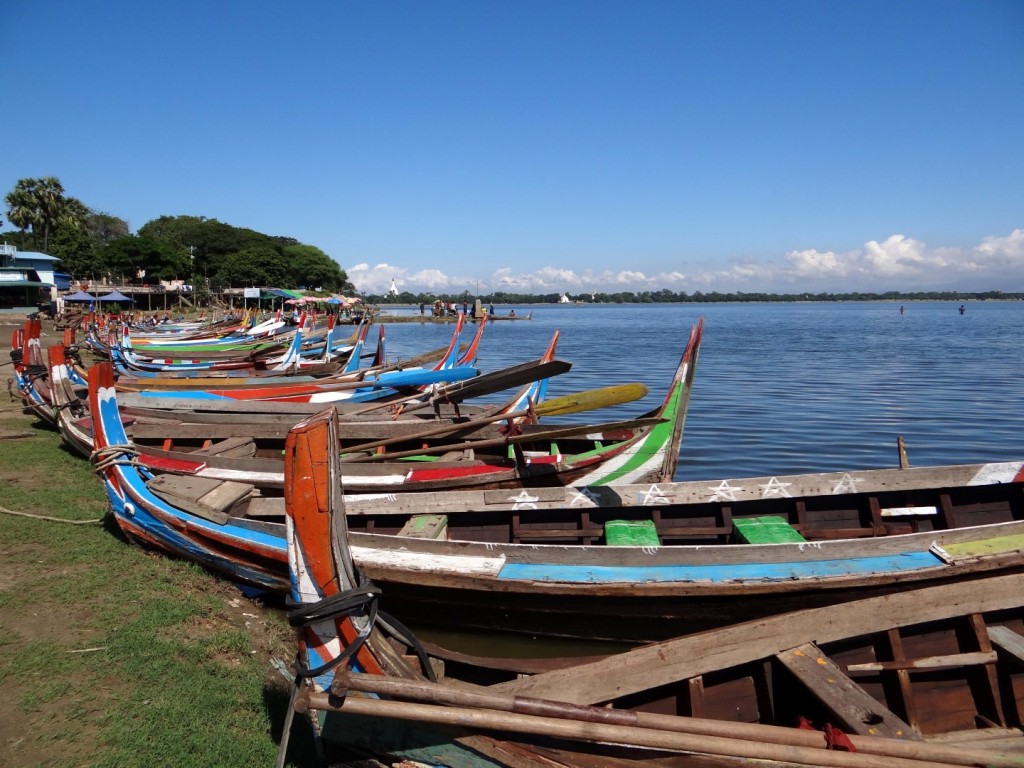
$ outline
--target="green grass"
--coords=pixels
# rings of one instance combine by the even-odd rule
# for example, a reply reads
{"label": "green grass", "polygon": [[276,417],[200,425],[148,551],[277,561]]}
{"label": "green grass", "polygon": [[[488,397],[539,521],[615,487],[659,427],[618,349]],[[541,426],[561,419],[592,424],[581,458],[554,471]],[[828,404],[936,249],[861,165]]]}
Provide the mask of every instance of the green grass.
{"label": "green grass", "polygon": [[[0,709],[0,764],[14,768],[37,766],[158,767],[212,766],[250,768],[274,763],[288,696],[279,674],[271,669],[270,658],[290,660],[296,650],[281,610],[244,599],[233,586],[193,565],[142,549],[124,540],[113,524],[74,525],[0,514]],[[33,419],[6,408],[0,415],[0,432],[34,432],[33,437],[0,441],[0,508],[80,521],[105,517],[106,495],[87,462],[61,449],[59,436]],[[309,737],[295,728],[289,766],[314,765]]]}

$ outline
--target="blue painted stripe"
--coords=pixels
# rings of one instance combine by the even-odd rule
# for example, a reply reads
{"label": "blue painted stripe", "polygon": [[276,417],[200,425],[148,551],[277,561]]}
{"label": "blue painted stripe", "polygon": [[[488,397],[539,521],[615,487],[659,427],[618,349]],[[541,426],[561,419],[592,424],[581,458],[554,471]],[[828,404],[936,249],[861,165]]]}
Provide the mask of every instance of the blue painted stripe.
{"label": "blue painted stripe", "polygon": [[178,399],[209,400],[230,400],[234,398],[225,397],[208,392],[193,390],[179,390],[167,391],[145,390],[133,393],[143,398],[156,398],[172,396]]}
{"label": "blue painted stripe", "polygon": [[505,564],[500,571],[497,578],[504,580],[530,580],[544,582],[609,583],[619,582],[648,583],[677,582],[707,582],[718,583],[742,581],[760,582],[781,581],[815,577],[861,576],[912,571],[945,565],[940,559],[927,550],[896,555],[817,561],[745,564],[615,567],[607,566],[572,566],[552,564]]}

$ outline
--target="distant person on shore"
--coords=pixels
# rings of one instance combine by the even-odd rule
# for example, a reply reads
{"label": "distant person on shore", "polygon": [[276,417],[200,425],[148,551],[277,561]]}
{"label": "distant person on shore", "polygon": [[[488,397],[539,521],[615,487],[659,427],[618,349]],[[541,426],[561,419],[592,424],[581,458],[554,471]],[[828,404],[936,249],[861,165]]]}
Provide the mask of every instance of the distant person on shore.
{"label": "distant person on shore", "polygon": [[488,313],[491,315],[493,315],[494,311],[494,305],[490,303]]}
{"label": "distant person on shore", "polygon": [[509,313],[509,317],[515,317],[515,312],[513,308]]}

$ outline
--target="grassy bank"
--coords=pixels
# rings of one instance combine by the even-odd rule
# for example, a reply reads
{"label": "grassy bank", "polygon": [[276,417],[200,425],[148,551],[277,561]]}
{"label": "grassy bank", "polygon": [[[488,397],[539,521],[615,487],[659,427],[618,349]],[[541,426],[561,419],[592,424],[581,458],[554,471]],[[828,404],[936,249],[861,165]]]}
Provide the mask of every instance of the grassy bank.
{"label": "grassy bank", "polygon": [[[61,449],[58,435],[5,399],[0,409],[0,639],[0,764],[12,768],[35,766],[176,766],[252,767],[274,764],[287,699],[286,682],[270,665],[271,658],[290,660],[294,654],[293,638],[280,610],[246,599],[230,584],[186,563],[146,551],[125,541],[105,518],[106,496],[87,462]],[[297,726],[291,742],[292,766],[314,765],[309,737]],[[101,520],[80,525],[15,515],[11,511],[78,521]]]}

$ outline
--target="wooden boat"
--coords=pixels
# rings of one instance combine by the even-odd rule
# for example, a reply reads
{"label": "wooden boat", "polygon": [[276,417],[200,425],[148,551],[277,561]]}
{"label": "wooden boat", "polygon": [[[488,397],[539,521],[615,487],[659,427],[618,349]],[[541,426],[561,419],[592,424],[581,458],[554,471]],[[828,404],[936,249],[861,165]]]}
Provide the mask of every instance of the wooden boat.
{"label": "wooden boat", "polygon": [[[239,482],[239,476],[220,464],[214,450],[179,460],[139,455],[132,445],[118,411],[117,398],[109,365],[97,364],[90,369],[90,408],[93,419],[94,460],[105,482],[115,521],[132,537],[203,564],[234,579],[270,589],[286,588],[283,501],[267,494],[266,489],[275,485],[275,477],[254,478],[259,468],[250,466],[248,478],[263,483]],[[344,474],[351,490],[378,493],[471,485],[491,481],[550,484],[558,480],[551,461],[538,461],[540,470],[534,474],[528,461],[463,459],[459,461],[415,462],[392,464],[349,465]],[[639,431],[623,441],[587,451],[580,465],[596,478],[601,462],[591,460],[603,450],[610,479],[620,479],[638,471],[672,474],[700,335],[698,327],[692,332],[682,364],[663,407],[671,410],[676,420]],[[534,436],[528,434],[501,439],[521,446]],[[568,433],[595,429],[587,424],[563,427]],[[152,469],[173,470],[179,475],[155,475]],[[657,446],[657,450],[640,450],[647,439]],[[666,447],[672,449],[671,463],[666,467]],[[276,483],[283,487],[286,477]]]}
{"label": "wooden boat", "polygon": [[359,566],[358,536],[348,533],[337,469],[321,449],[332,442],[333,419],[320,416],[298,425],[288,440],[288,550],[292,605],[288,618],[300,630],[295,682],[277,762],[284,765],[293,712],[315,716],[321,739],[401,760],[453,768],[492,766],[594,767],[763,765],[862,768],[916,768],[971,765],[1016,766],[1024,759],[1024,573],[1010,573],[929,586],[911,585],[892,593],[829,607],[790,612],[591,659],[535,659],[509,653],[500,658],[451,653],[426,645],[385,612],[389,588],[369,579]]}
{"label": "wooden boat", "polygon": [[524,315],[507,314],[487,313],[481,317],[473,317],[474,320],[502,321],[531,320],[533,312],[531,311]]}
{"label": "wooden boat", "polygon": [[[663,404],[653,412],[626,421],[560,425],[530,425],[518,420],[510,426],[516,431],[497,432],[497,421],[510,419],[508,410],[478,421],[470,420],[449,426],[433,427],[418,433],[379,436],[359,442],[358,423],[345,427],[350,439],[344,443],[347,487],[352,493],[385,491],[402,492],[472,487],[485,488],[564,485],[584,477],[590,483],[639,479],[669,481],[674,473],[701,333],[700,323],[694,327]],[[232,472],[231,478],[244,481],[243,471],[276,472],[283,478],[281,463],[264,462],[260,468],[224,457],[217,460],[218,468]],[[186,437],[205,438],[238,436],[214,430],[215,424],[197,425]],[[117,404],[101,412],[92,404],[93,419],[119,420]],[[264,426],[264,438],[283,437],[284,424]],[[105,368],[96,365],[96,388],[105,387],[110,375]],[[179,473],[186,473],[195,456],[166,456],[179,461]],[[560,412],[547,403],[533,408],[556,416]],[[101,429],[121,434],[124,426],[107,423]],[[152,427],[143,430],[140,424],[132,433],[153,438]],[[429,442],[402,449],[412,436]],[[167,440],[167,427],[154,436]],[[518,417],[534,414],[514,413]],[[168,442],[164,450],[174,449]]]}
{"label": "wooden boat", "polygon": [[14,373],[11,383],[21,399],[24,411],[34,415],[50,427],[57,424],[46,379],[46,367],[41,348],[41,320],[29,317],[26,321],[24,327],[13,330],[10,354]]}
{"label": "wooden boat", "polygon": [[479,345],[480,333],[476,336],[466,352],[460,355],[459,339],[464,324],[458,323],[450,344],[443,357],[428,367],[389,366],[342,373],[337,376],[297,382],[277,380],[271,381],[225,380],[201,385],[187,379],[145,379],[140,382],[118,381],[118,389],[140,392],[142,397],[162,397],[156,390],[173,390],[177,397],[198,400],[275,400],[281,402],[335,402],[342,401],[365,402],[409,396],[434,384],[461,381],[480,374],[473,366]]}
{"label": "wooden boat", "polygon": [[[363,569],[386,590],[389,610],[412,621],[545,635],[646,642],[786,610],[828,605],[897,591],[910,583],[925,585],[967,580],[1023,568],[1024,464],[1010,462],[998,464],[858,472],[701,482],[620,485],[621,477],[605,485],[422,493],[406,498],[381,485],[349,498],[348,516],[355,556]],[[165,526],[188,533],[188,556],[203,562],[209,547],[245,563],[252,530],[277,546],[261,563],[266,580],[280,579],[282,502],[242,488],[226,507],[210,508],[223,495],[219,485],[195,485],[194,496],[153,482],[135,468],[110,467],[106,474],[115,517],[159,540]],[[127,442],[119,421],[111,418],[104,441],[120,457]],[[102,405],[116,410],[110,390],[97,389],[94,412]]]}
{"label": "wooden boat", "polygon": [[[196,401],[172,396],[150,399],[123,392],[117,395],[120,414],[143,463],[153,456],[161,460],[152,466],[168,471],[231,478],[276,487],[283,485],[283,464],[280,457],[287,431],[299,420],[322,409],[321,405],[267,401]],[[344,409],[344,438],[340,446],[416,435],[414,445],[423,445],[425,431],[433,441],[500,436],[499,422],[521,421],[532,412],[554,410],[542,405],[549,377],[569,371],[571,364],[555,359],[558,336],[556,332],[543,356],[538,360],[487,373],[468,381],[455,383],[397,403],[349,405]],[[48,348],[50,396],[60,432],[69,448],[89,458],[93,451],[93,423],[87,400],[88,386],[82,400],[63,344]],[[508,401],[490,406],[464,405],[466,400],[515,388],[520,388]],[[642,387],[629,397],[641,397],[647,390]]]}
{"label": "wooden boat", "polygon": [[120,344],[114,337],[108,346],[110,358],[122,374],[155,378],[158,374],[231,371],[237,374],[246,371],[253,377],[312,369],[328,372],[340,370],[345,363],[351,363],[351,353],[356,352],[356,365],[368,330],[368,326],[359,327],[350,339],[342,339],[332,315],[325,333],[315,337],[311,336],[312,317],[304,315],[281,354],[262,354],[229,346],[219,353],[209,354],[190,352],[177,356],[162,351],[163,347],[149,348],[142,354],[135,349],[128,326],[123,327]]}

